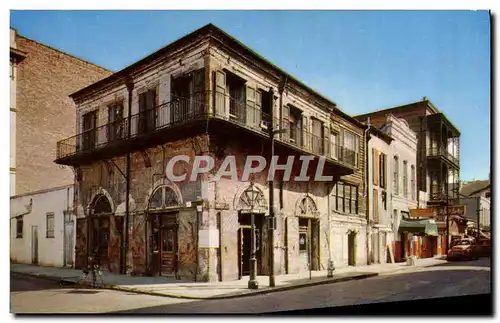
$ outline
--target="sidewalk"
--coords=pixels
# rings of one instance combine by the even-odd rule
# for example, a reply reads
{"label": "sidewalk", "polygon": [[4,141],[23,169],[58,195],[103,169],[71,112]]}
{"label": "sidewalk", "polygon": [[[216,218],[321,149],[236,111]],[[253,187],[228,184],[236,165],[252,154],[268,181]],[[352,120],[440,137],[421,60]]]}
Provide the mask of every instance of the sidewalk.
{"label": "sidewalk", "polygon": [[[251,290],[247,288],[248,276],[244,277],[240,280],[223,282],[203,282],[181,281],[166,277],[140,277],[111,274],[104,272],[103,277],[105,288],[159,296],[164,296],[189,299],[225,299],[280,291],[303,287],[365,278],[441,264],[447,262],[438,258],[428,258],[426,259],[418,259],[415,266],[408,266],[404,263],[386,264],[378,264],[366,266],[347,267],[336,269],[332,278],[326,278],[327,271],[313,271],[311,279],[309,279],[309,272],[286,275],[279,275],[275,277],[275,287],[270,289],[268,276],[258,276],[259,289]],[[25,264],[11,264],[11,272],[61,281],[75,283],[81,275],[81,270],[63,268],[43,267]]]}

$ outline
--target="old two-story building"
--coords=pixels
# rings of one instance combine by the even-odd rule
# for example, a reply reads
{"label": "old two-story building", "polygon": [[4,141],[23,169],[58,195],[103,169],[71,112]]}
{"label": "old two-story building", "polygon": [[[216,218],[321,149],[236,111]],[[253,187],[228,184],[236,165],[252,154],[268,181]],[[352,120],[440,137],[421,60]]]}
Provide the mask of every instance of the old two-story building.
{"label": "old two-story building", "polygon": [[[325,270],[330,259],[338,267],[366,263],[366,222],[364,180],[365,175],[363,133],[365,126],[344,113],[332,102],[306,86],[213,25],[209,24],[122,70],[71,95],[77,106],[77,134],[59,142],[56,162],[74,168],[76,173],[75,208],[77,220],[76,268],[84,267],[89,256],[94,255],[100,260],[102,268],[111,272],[138,275],[160,275],[200,281],[235,280],[250,273],[251,250],[255,251],[257,275],[270,274],[270,253],[274,252],[274,274],[295,273],[306,270]],[[295,156],[289,179],[286,171],[277,169],[272,183],[267,180],[272,155],[279,156],[278,164],[288,164],[290,156]],[[266,166],[245,178],[244,165],[252,155],[265,157]],[[213,158],[215,168],[209,172],[198,175],[195,158]],[[296,180],[295,176],[302,175],[299,155],[311,159],[307,181]],[[314,181],[314,175],[324,160],[323,176],[332,176],[326,181]],[[270,221],[270,187],[271,183],[276,221]],[[235,176],[218,174],[217,169],[236,168]],[[255,249],[252,248],[252,232],[255,232]],[[275,243],[270,248],[270,233]],[[274,155],[271,149],[274,136]]]}
{"label": "old two-story building", "polygon": [[[442,245],[446,245],[446,234],[448,229],[448,240],[451,236],[460,234],[466,226],[466,221],[463,216],[455,214],[446,216],[446,205],[452,206],[457,203],[458,193],[460,164],[459,163],[459,144],[460,132],[432,103],[428,98],[424,97],[421,101],[357,116],[357,120],[366,120],[369,116],[373,125],[379,128],[383,127],[389,114],[406,121],[410,129],[416,134],[417,140],[415,170],[416,193],[417,193],[418,208],[432,208],[436,210],[438,215],[434,217],[439,233],[443,239]],[[422,223],[420,227],[426,227],[430,233],[434,231],[432,224]],[[411,165],[407,165],[408,170],[407,179],[411,176]],[[446,225],[446,218],[449,218],[449,226]],[[425,248],[436,250],[434,246]],[[402,162],[398,157],[398,166]],[[419,202],[427,202],[424,206]]]}
{"label": "old two-story building", "polygon": [[72,266],[74,251],[74,219],[69,211],[73,204],[73,173],[70,169],[54,163],[55,145],[60,138],[75,133],[75,110],[73,101],[68,97],[69,94],[102,78],[111,74],[111,72],[88,62],[21,35],[14,29],[10,27],[10,193],[10,261],[56,266]]}

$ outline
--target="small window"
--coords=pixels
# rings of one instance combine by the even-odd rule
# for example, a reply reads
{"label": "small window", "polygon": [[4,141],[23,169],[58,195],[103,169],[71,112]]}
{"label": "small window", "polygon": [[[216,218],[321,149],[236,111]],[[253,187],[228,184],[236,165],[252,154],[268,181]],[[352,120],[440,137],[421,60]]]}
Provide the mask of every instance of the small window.
{"label": "small window", "polygon": [[307,234],[305,233],[300,233],[299,236],[299,251],[307,251]]}
{"label": "small window", "polygon": [[46,216],[46,237],[49,238],[54,238],[54,213],[47,213]]}
{"label": "small window", "polygon": [[23,238],[23,217],[19,217],[17,218],[16,219],[16,238]]}

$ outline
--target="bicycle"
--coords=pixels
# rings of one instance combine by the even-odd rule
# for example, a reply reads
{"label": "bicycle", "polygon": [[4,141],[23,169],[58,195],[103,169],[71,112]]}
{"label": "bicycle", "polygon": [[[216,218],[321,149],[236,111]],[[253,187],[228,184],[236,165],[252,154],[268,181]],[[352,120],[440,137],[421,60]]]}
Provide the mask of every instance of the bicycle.
{"label": "bicycle", "polygon": [[94,260],[92,256],[88,258],[89,262],[88,261],[87,267],[82,270],[83,272],[82,276],[78,280],[76,285],[86,286],[90,286],[91,288],[102,287],[104,286],[104,283],[101,270],[98,262]]}

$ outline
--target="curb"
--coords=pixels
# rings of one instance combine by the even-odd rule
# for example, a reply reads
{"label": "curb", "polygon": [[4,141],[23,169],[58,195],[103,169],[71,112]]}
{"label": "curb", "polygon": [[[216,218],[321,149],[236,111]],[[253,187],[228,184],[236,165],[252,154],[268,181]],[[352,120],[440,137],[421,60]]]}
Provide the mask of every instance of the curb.
{"label": "curb", "polygon": [[139,290],[132,288],[121,287],[116,285],[105,285],[104,288],[107,289],[117,290],[153,296],[167,297],[180,299],[203,300],[216,300],[229,299],[253,296],[285,291],[307,287],[329,284],[354,280],[358,280],[378,276],[378,273],[369,273],[348,277],[334,278],[308,283],[293,285],[271,288],[267,287],[266,289],[257,290],[253,292],[243,292],[229,295],[211,296],[201,297],[180,295],[172,294],[160,293],[152,291]]}
{"label": "curb", "polygon": [[[255,292],[242,292],[228,295],[212,296],[201,297],[180,295],[155,292],[126,287],[122,287],[118,285],[104,284],[99,288],[102,289],[115,290],[153,296],[176,298],[177,299],[204,300],[210,300],[229,299],[260,295],[297,289],[307,287],[330,284],[354,280],[359,280],[377,276],[380,274],[376,272],[369,273],[337,278],[331,278],[323,280],[294,285],[283,286],[279,287],[271,288],[268,287],[264,289],[253,291]],[[41,274],[37,274],[11,271],[12,273],[60,282],[61,283],[67,283],[76,285],[77,282],[67,278],[58,277]],[[78,284],[81,286],[86,286],[86,284]]]}

